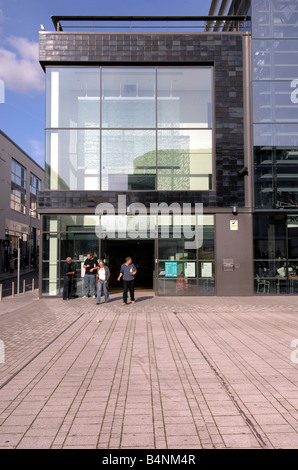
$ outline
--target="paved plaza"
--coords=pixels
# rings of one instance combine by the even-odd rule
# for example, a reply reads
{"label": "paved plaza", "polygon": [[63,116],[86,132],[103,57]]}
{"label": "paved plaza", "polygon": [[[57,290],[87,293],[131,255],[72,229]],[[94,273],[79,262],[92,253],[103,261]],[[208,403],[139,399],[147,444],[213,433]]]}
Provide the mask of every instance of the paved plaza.
{"label": "paved plaza", "polygon": [[242,297],[156,297],[150,291],[136,293],[136,303],[122,306],[121,293],[111,293],[111,303],[96,305],[94,299],[74,299],[67,302],[57,298],[38,299],[36,291],[0,301],[0,336],[3,361],[0,365],[0,448],[26,449],[79,449],[269,449],[298,447],[298,310],[298,297],[266,296]]}

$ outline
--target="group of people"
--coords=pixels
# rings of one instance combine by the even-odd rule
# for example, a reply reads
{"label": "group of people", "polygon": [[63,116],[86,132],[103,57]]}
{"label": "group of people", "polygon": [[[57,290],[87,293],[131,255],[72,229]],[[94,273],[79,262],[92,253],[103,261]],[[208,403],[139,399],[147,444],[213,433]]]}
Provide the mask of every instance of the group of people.
{"label": "group of people", "polygon": [[[105,298],[105,302],[109,302],[109,294],[108,283],[110,276],[110,270],[105,264],[103,260],[98,261],[97,259],[93,257],[92,253],[88,253],[83,265],[85,270],[84,279],[84,294],[83,298],[87,298],[89,294],[89,283],[90,285],[90,295],[95,299],[97,305],[101,303],[101,297],[103,292]],[[131,302],[135,304],[134,289],[134,281],[137,270],[132,261],[132,257],[127,257],[121,267],[117,281],[123,280],[123,301],[122,305],[127,305],[128,292],[129,290]],[[73,295],[73,277],[75,273],[72,266],[72,258],[69,256],[63,266],[63,300],[71,299]]]}

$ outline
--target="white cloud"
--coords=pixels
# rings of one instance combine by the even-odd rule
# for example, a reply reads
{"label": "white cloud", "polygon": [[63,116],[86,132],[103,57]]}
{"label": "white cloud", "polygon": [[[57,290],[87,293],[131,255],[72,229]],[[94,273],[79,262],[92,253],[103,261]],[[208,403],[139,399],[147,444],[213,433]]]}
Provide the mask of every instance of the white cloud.
{"label": "white cloud", "polygon": [[7,46],[11,46],[8,48],[0,47],[0,76],[3,80],[7,89],[26,94],[35,91],[40,92],[44,90],[44,75],[38,60],[38,42],[31,42],[25,38],[12,36],[6,40]]}

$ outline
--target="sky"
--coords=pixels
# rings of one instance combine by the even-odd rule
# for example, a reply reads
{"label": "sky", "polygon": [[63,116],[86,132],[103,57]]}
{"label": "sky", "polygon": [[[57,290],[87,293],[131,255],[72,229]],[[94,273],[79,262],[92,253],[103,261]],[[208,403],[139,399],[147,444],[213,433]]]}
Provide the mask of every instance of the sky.
{"label": "sky", "polygon": [[0,0],[0,129],[36,162],[44,168],[45,114],[45,78],[44,73],[38,61],[38,35],[41,23],[47,31],[55,31],[50,15],[143,15],[166,15],[170,16],[179,15],[183,16],[192,15],[208,15],[212,0],[114,0],[110,2],[98,0]]}

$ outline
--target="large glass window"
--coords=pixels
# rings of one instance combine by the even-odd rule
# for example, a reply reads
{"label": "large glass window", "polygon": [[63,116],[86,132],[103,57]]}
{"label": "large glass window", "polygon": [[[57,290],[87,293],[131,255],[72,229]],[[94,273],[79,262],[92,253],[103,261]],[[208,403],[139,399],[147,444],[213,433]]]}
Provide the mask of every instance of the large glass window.
{"label": "large glass window", "polygon": [[46,154],[46,188],[52,189],[87,190],[210,190],[212,180],[212,67],[146,67],[47,67]]}
{"label": "large glass window", "polygon": [[146,68],[128,68],[103,68],[102,75],[102,128],[155,128],[156,124],[155,68],[150,69]]}
{"label": "large glass window", "polygon": [[[195,295],[200,294],[207,295],[211,295],[215,293],[215,269],[214,246],[214,216],[210,215],[203,215],[203,224],[197,228],[201,232],[202,244],[198,249],[186,249],[185,244],[184,231],[181,237],[175,239],[175,229],[181,228],[181,216],[174,216],[171,218],[160,218],[159,225],[158,254],[158,281],[157,290],[159,295]],[[186,224],[191,224],[190,229],[194,231],[196,220],[194,215]],[[169,229],[169,234],[167,238],[163,235],[162,228],[164,223]],[[182,219],[182,225],[185,223]]]}
{"label": "large glass window", "polygon": [[253,0],[252,5],[252,11],[253,17],[252,26],[252,35],[259,38],[266,37],[279,38],[298,37],[297,0]]}
{"label": "large glass window", "polygon": [[32,173],[30,173],[30,216],[36,218],[38,217],[37,210],[37,191],[42,189],[41,188],[41,180]]}
{"label": "large glass window", "polygon": [[156,135],[155,131],[145,130],[102,130],[102,190],[138,190],[155,189],[156,155]]}
{"label": "large glass window", "polygon": [[255,290],[257,294],[298,294],[298,216],[291,214],[279,214],[277,215],[256,215],[254,219],[254,236]]}
{"label": "large glass window", "polygon": [[255,187],[256,191],[255,206],[260,209],[277,209],[298,210],[298,147],[280,147],[260,146],[255,148]]}
{"label": "large glass window", "polygon": [[100,131],[89,129],[79,129],[77,130],[49,130],[46,134],[46,164],[47,186],[51,189],[63,189],[70,190],[74,189],[81,190],[100,190],[99,176],[100,156]]}
{"label": "large glass window", "polygon": [[97,68],[82,68],[64,67],[62,68],[48,68],[46,76],[46,128],[61,128],[100,127],[100,70]]}
{"label": "large glass window", "polygon": [[75,272],[74,281],[74,295],[83,295],[83,278],[82,265],[88,251],[91,251],[97,257],[99,253],[99,245],[100,241],[96,235],[96,228],[99,222],[99,217],[92,215],[65,215],[61,216],[53,215],[42,217],[43,234],[42,239],[42,283],[41,287],[43,295],[47,295],[54,296],[62,294],[63,284],[63,264],[69,255],[72,259],[72,264]]}
{"label": "large glass window", "polygon": [[11,161],[11,190],[10,205],[11,209],[15,210],[24,214],[26,213],[26,169],[13,158]]}
{"label": "large glass window", "polygon": [[252,43],[253,75],[255,80],[270,80],[274,79],[281,80],[291,80],[298,77],[298,66],[297,61],[298,39],[291,39],[273,40],[269,39],[259,40],[255,39]]}
{"label": "large glass window", "polygon": [[158,132],[158,190],[207,190],[211,189],[212,181],[212,154],[211,131],[207,130],[173,130],[164,130]]}
{"label": "large glass window", "polygon": [[298,86],[298,78],[297,83],[293,83],[293,80],[289,81],[256,81],[253,85],[253,97],[254,101],[253,112],[253,123],[262,123],[266,122],[273,123],[287,123],[298,122],[298,108],[296,96],[298,93],[298,88],[296,91],[296,86]]}
{"label": "large glass window", "polygon": [[212,81],[211,72],[211,68],[160,68],[157,72],[157,98],[158,120],[158,127],[191,128],[212,128],[211,85]]}

